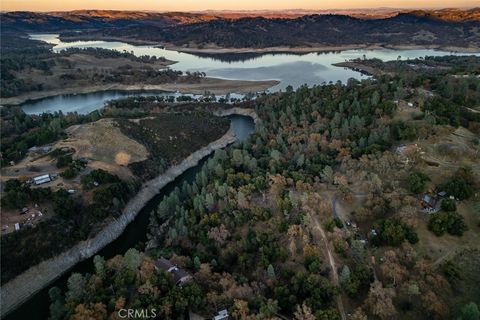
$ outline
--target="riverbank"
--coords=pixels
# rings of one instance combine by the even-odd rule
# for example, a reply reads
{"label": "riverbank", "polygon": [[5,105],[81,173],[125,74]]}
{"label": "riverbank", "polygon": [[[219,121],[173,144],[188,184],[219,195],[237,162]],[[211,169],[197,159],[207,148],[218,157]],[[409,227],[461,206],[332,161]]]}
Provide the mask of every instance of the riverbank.
{"label": "riverbank", "polygon": [[[163,174],[154,179],[144,183],[140,192],[128,202],[121,216],[111,222],[93,238],[80,243],[57,257],[47,260],[33,267],[2,286],[1,291],[2,308],[1,313],[2,317],[12,311],[40,290],[52,282],[79,262],[93,256],[102,248],[120,236],[128,224],[133,221],[138,213],[160,190],[187,170],[195,166],[204,158],[216,150],[223,148],[236,141],[237,139],[231,127],[225,135],[190,155],[178,165],[170,168]],[[254,115],[254,122],[257,117],[253,110],[246,110],[235,108],[239,115]],[[225,114],[231,115],[236,113],[224,110]]]}
{"label": "riverbank", "polygon": [[19,105],[31,100],[37,100],[60,95],[77,94],[82,94],[107,91],[154,91],[179,92],[185,94],[203,94],[207,92],[213,93],[217,95],[232,93],[244,94],[264,91],[280,83],[276,80],[263,80],[259,81],[241,80],[230,80],[206,77],[201,78],[199,82],[187,83],[168,83],[156,85],[135,84],[135,85],[116,84],[79,87],[65,88],[60,88],[53,90],[29,92],[15,97],[7,98],[0,98],[0,105]]}

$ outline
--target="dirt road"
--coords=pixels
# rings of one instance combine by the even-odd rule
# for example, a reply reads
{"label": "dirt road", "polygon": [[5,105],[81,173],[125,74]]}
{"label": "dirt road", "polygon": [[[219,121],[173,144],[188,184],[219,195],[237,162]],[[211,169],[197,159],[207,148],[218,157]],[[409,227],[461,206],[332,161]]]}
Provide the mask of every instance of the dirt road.
{"label": "dirt road", "polygon": [[[339,286],[339,279],[336,264],[332,253],[330,247],[328,240],[324,231],[317,217],[309,213],[311,221],[314,223],[312,230],[315,240],[323,242],[328,258],[330,266],[332,270],[332,274],[333,282],[336,286]],[[337,306],[341,316],[342,320],[346,320],[346,316],[341,295],[337,295],[336,300]]]}

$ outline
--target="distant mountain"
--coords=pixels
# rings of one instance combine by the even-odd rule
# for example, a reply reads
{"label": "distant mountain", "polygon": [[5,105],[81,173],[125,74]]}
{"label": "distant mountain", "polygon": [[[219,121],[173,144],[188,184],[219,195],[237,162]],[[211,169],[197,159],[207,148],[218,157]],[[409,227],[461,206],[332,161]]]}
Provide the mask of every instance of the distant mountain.
{"label": "distant mountain", "polygon": [[89,10],[79,10],[81,11],[40,13],[34,12],[9,12],[0,14],[2,29],[9,31],[37,32],[91,29],[110,28],[117,28],[139,26],[150,26],[163,27],[187,23],[193,23],[212,20],[218,18],[208,14],[186,13],[158,13],[131,11]]}
{"label": "distant mountain", "polygon": [[217,19],[204,22],[171,25],[166,27],[148,26],[134,26],[118,29],[105,29],[82,33],[63,33],[64,39],[79,37],[94,39],[99,38],[120,37],[124,38],[139,39],[182,46],[186,45],[196,47],[215,46],[227,48],[250,48],[314,46],[377,45],[408,45],[431,46],[480,47],[480,21],[476,20],[457,21],[443,20],[439,14],[429,14],[422,12],[401,13],[392,17],[381,19],[363,19],[342,15],[317,15],[303,16],[295,19],[277,18],[271,19],[260,17],[232,19]]}
{"label": "distant mountain", "polygon": [[[416,45],[423,46],[480,47],[480,8],[470,10],[448,9],[429,11],[421,10],[395,13],[385,10],[380,13],[388,17],[380,18],[371,18],[375,11],[365,11],[360,14],[368,15],[368,19],[349,15],[325,14],[274,17],[274,15],[288,15],[281,12],[242,12],[163,13],[88,10],[84,11],[41,13],[21,12],[2,13],[1,18],[2,30],[14,30],[26,32],[62,32],[62,38],[66,40],[85,39],[110,39],[141,40],[200,48],[207,46],[214,46],[226,48],[261,48],[285,46],[290,47],[307,46],[380,45]],[[302,12],[288,12],[294,15]]]}
{"label": "distant mountain", "polygon": [[8,30],[25,31],[29,32],[36,31],[54,31],[86,29],[131,27],[138,26],[154,26],[161,27],[204,22],[223,19],[228,20],[236,20],[246,18],[289,19],[295,19],[311,15],[343,15],[365,19],[389,18],[398,15],[400,18],[407,15],[412,16],[459,22],[472,21],[480,21],[480,8],[467,10],[453,9],[446,9],[430,11],[410,11],[388,8],[372,9],[327,10],[313,11],[304,10],[262,11],[210,11],[190,13],[180,12],[156,12],[101,10],[80,10],[64,12],[50,12],[46,13],[30,12],[5,12],[0,14],[2,28]]}

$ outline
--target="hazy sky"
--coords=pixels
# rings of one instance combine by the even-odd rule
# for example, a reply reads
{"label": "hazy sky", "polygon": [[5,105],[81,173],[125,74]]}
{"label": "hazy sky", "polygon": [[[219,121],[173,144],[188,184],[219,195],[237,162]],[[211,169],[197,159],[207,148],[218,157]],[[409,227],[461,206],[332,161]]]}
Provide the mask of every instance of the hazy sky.
{"label": "hazy sky", "polygon": [[390,7],[400,8],[443,7],[472,7],[480,5],[478,0],[445,0],[443,1],[433,0],[320,0],[210,0],[94,0],[0,0],[0,6],[2,10],[55,11],[53,10],[65,11],[79,9],[106,9],[129,10],[175,11],[195,11],[212,9],[217,10],[241,10],[278,9],[328,9],[359,8]]}

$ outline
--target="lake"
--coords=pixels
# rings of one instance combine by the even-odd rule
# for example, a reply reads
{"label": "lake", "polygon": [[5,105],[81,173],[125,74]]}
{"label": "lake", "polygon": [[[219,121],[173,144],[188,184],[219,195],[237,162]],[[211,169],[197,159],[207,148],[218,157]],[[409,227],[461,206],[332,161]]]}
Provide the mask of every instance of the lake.
{"label": "lake", "polygon": [[340,81],[345,82],[350,78],[362,79],[367,77],[360,73],[349,69],[333,66],[333,64],[356,58],[377,58],[383,60],[409,59],[427,56],[442,56],[454,54],[459,55],[463,54],[429,49],[401,50],[382,49],[368,50],[350,50],[339,52],[311,53],[305,54],[281,53],[271,53],[259,55],[245,54],[235,54],[236,59],[227,62],[224,55],[197,55],[148,46],[133,45],[120,42],[90,41],[63,42],[59,39],[57,34],[32,34],[31,38],[49,43],[54,45],[53,50],[57,52],[72,47],[79,48],[94,47],[131,52],[136,55],[162,56],[170,60],[177,62],[169,67],[173,69],[183,71],[200,71],[205,72],[207,76],[227,79],[242,80],[279,80],[281,83],[269,90],[276,91],[284,89],[290,84],[295,88],[304,84],[311,86],[325,82],[333,82]]}
{"label": "lake", "polygon": [[[339,52],[298,54],[288,53],[249,54],[215,55],[197,55],[148,46],[137,46],[120,42],[90,41],[62,42],[56,34],[32,34],[31,39],[44,41],[54,45],[53,50],[57,52],[69,48],[79,48],[94,47],[131,52],[137,56],[146,55],[162,56],[173,61],[178,61],[170,68],[182,71],[201,71],[212,77],[239,80],[277,80],[281,82],[269,90],[273,92],[285,89],[289,84],[295,88],[304,84],[311,86],[325,82],[346,81],[350,78],[363,79],[369,77],[358,72],[345,68],[333,66],[332,64],[356,58],[378,58],[384,60],[405,59],[423,57],[427,55],[441,56],[453,53],[426,49],[422,50],[390,50],[386,49],[370,50],[350,50]],[[36,114],[59,111],[65,112],[77,112],[81,114],[85,114],[100,108],[109,100],[117,99],[137,95],[148,95],[179,96],[179,93],[157,92],[148,91],[144,92],[106,91],[85,94],[71,95],[63,95],[25,102],[21,105],[23,110],[29,114]],[[232,97],[240,98],[242,96],[233,94]]]}

